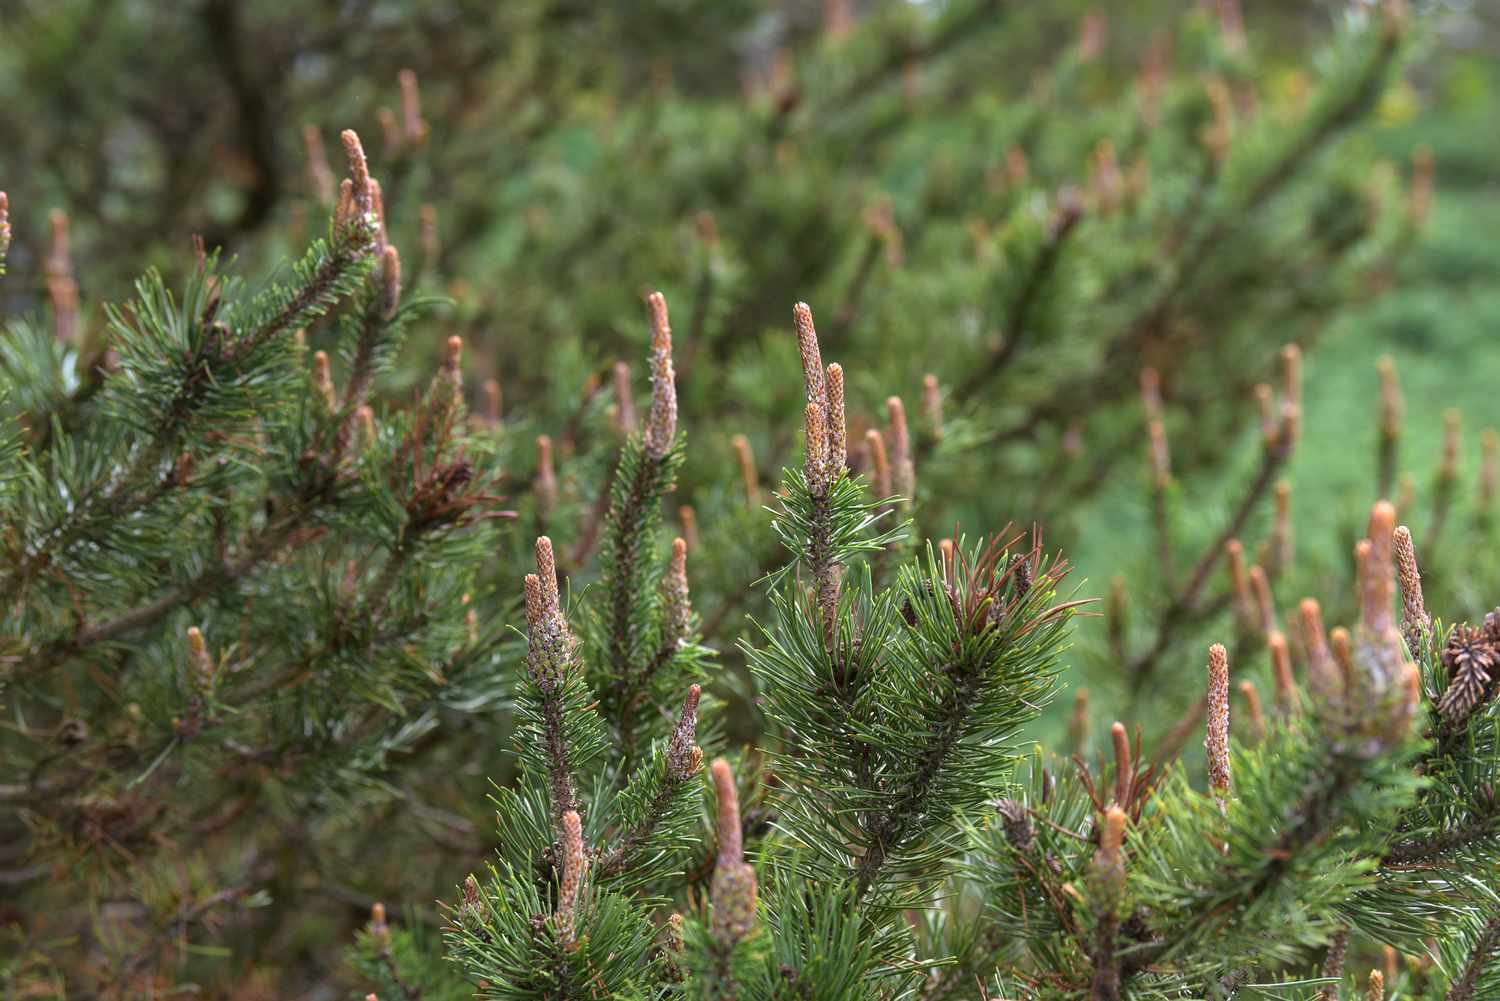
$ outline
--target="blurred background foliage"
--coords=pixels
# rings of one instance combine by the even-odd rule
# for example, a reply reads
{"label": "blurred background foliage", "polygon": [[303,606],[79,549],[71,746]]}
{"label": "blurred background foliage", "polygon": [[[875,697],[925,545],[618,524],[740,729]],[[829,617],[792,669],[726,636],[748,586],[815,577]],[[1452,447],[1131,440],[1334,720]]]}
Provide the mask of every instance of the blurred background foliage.
{"label": "blurred background foliage", "polygon": [[[754,740],[757,723],[733,642],[757,598],[745,588],[777,559],[766,516],[747,501],[731,437],[747,437],[764,499],[796,452],[801,390],[789,307],[805,299],[817,314],[826,357],[849,371],[852,442],[886,422],[885,397],[900,395],[914,424],[922,537],[1039,522],[1079,567],[1082,596],[1105,598],[1116,574],[1128,582],[1131,649],[1145,646],[1170,589],[1153,536],[1153,492],[1137,378],[1148,365],[1160,372],[1172,458],[1172,543],[1186,566],[1218,532],[1256,467],[1255,384],[1273,379],[1282,343],[1304,346],[1303,439],[1287,465],[1297,560],[1277,589],[1284,610],[1304,593],[1322,596],[1334,622],[1350,613],[1350,547],[1377,488],[1379,355],[1393,358],[1404,395],[1402,512],[1428,550],[1429,604],[1450,620],[1477,616],[1500,600],[1500,572],[1471,556],[1492,541],[1479,431],[1500,421],[1494,234],[1500,229],[1500,11],[1459,0],[1413,2],[1401,57],[1381,63],[1381,11],[1340,1],[1255,3],[1241,28],[1231,3],[731,0],[307,1],[0,0],[0,175],[17,232],[0,298],[10,316],[46,315],[50,209],[66,211],[86,345],[102,352],[104,309],[150,264],[178,285],[194,266],[193,235],[263,277],[323,229],[331,202],[318,172],[342,127],[364,135],[411,285],[452,300],[441,319],[418,332],[382,392],[394,404],[421,391],[448,334],[465,337],[468,399],[479,412],[491,377],[503,393],[508,491],[523,520],[496,561],[486,615],[512,613],[524,554],[539,529],[577,547],[612,455],[610,370],[644,356],[643,293],[660,287],[672,305],[687,456],[678,495],[694,509],[693,593],[710,643],[722,650],[731,741]],[[274,887],[252,947],[227,935],[199,956],[249,999],[286,983],[332,991],[351,929],[376,895],[423,913],[489,850],[486,778],[505,779],[504,723],[468,728],[460,768],[420,803],[409,787],[381,812],[328,813],[284,848],[318,855],[303,876]],[[1193,651],[1140,693],[1101,617],[1083,622],[1068,684],[1093,691],[1089,717],[1164,729],[1197,694],[1202,645],[1224,630],[1222,619],[1188,622],[1170,646]],[[536,434],[557,442],[559,494],[538,504]],[[1436,192],[1428,209],[1412,193],[1414,150],[1430,149]],[[1462,413],[1455,475],[1441,474],[1445,409]],[[1057,704],[1033,736],[1063,751],[1069,705]],[[409,856],[388,851],[414,809],[430,822]],[[946,398],[940,424],[921,403],[929,372]],[[1267,502],[1246,523],[1247,551],[1271,523]]]}

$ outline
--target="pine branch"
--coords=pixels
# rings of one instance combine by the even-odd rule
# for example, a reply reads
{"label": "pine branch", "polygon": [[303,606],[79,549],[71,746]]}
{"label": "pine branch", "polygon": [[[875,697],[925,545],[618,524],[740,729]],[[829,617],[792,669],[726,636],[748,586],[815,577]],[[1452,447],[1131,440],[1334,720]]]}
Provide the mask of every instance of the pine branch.
{"label": "pine branch", "polygon": [[[1280,423],[1266,439],[1258,470],[1235,507],[1229,520],[1202,552],[1185,585],[1176,592],[1158,620],[1157,633],[1151,645],[1133,660],[1128,669],[1133,691],[1138,696],[1154,673],[1157,663],[1170,647],[1179,629],[1189,624],[1204,611],[1200,604],[1204,587],[1226,553],[1229,543],[1240,536],[1255,511],[1269,492],[1293,450],[1297,435],[1296,430],[1300,417],[1300,409],[1290,390]],[[1296,379],[1288,374],[1289,389]],[[1218,606],[1211,606],[1208,611],[1216,611]]]}
{"label": "pine branch", "polygon": [[656,614],[647,559],[659,524],[661,498],[672,489],[684,453],[676,433],[677,410],[671,349],[671,334],[665,301],[660,293],[653,293],[649,300],[653,330],[652,363],[653,401],[643,435],[628,438],[614,474],[601,561],[606,606],[603,624],[605,655],[613,681],[606,714],[623,737],[631,738],[621,750],[628,760],[634,756],[634,722],[626,719],[634,710],[639,690],[661,664],[644,652],[644,643]]}
{"label": "pine branch", "polygon": [[1410,868],[1426,868],[1438,864],[1457,851],[1470,848],[1488,841],[1500,841],[1500,827],[1495,818],[1481,818],[1440,832],[1432,837],[1398,842],[1390,848],[1381,860],[1382,867],[1395,869]]}
{"label": "pine branch", "polygon": [[349,366],[349,372],[340,409],[347,414],[339,432],[336,454],[343,454],[352,434],[358,408],[365,402],[374,377],[388,331],[396,317],[400,301],[401,272],[400,259],[395,247],[387,245],[383,251],[378,285],[373,281],[367,290],[359,317],[359,325]]}
{"label": "pine branch", "polygon": [[892,47],[879,63],[858,76],[836,94],[830,95],[809,119],[810,125],[843,112],[881,90],[891,76],[916,64],[936,60],[953,48],[974,37],[976,29],[1006,12],[1009,8],[998,0],[976,0],[969,7],[948,15],[931,37],[909,47]]}
{"label": "pine branch", "polygon": [[1119,901],[1124,889],[1125,873],[1122,846],[1127,818],[1124,810],[1116,806],[1107,810],[1100,838],[1100,848],[1094,859],[1090,875],[1093,893],[1098,897],[1100,910],[1096,917],[1097,923],[1090,948],[1093,972],[1090,994],[1092,1001],[1120,1001],[1122,972],[1117,939],[1120,933]]}
{"label": "pine branch", "polygon": [[623,797],[644,802],[644,808],[625,812],[639,814],[630,827],[621,833],[607,850],[601,847],[598,853],[597,873],[600,880],[609,880],[637,869],[643,851],[656,849],[660,844],[659,833],[680,801],[680,794],[701,768],[702,749],[695,744],[698,708],[701,687],[694,683],[689,690],[665,753],[660,760],[649,760],[642,766],[646,774],[640,782],[632,782]]}
{"label": "pine branch", "polygon": [[862,897],[878,878],[890,852],[899,849],[910,835],[915,821],[923,812],[933,784],[963,735],[967,708],[972,702],[982,680],[979,664],[956,662],[944,666],[942,671],[954,684],[944,697],[940,710],[923,742],[925,746],[917,759],[915,770],[904,786],[902,793],[888,809],[880,814],[869,831],[873,844],[855,866],[855,876],[858,893]]}
{"label": "pine branch", "polygon": [[1033,258],[1019,291],[1012,301],[1003,323],[1001,343],[980,366],[971,373],[957,393],[962,398],[971,398],[987,383],[1005,370],[1016,357],[1029,324],[1033,307],[1055,272],[1070,236],[1075,232],[1083,214],[1083,206],[1076,196],[1066,195],[1060,198],[1056,213],[1048,226],[1042,245]]}
{"label": "pine branch", "polygon": [[1031,436],[1043,423],[1068,417],[1080,398],[1100,398],[1122,390],[1142,346],[1156,336],[1200,271],[1217,258],[1217,249],[1234,246],[1233,231],[1295,178],[1303,165],[1364,115],[1377,98],[1402,49],[1403,27],[1397,22],[1382,27],[1372,53],[1357,71],[1353,85],[1334,97],[1280,154],[1245,185],[1242,193],[1232,196],[1199,227],[1197,217],[1188,221],[1196,227],[1175,256],[1176,264],[1149,303],[1105,346],[1098,364],[1084,377],[1066,381],[1045,399],[1030,408],[1018,423],[997,433],[997,440],[1008,441]]}
{"label": "pine branch", "polygon": [[1500,960],[1500,915],[1489,919],[1484,925],[1474,943],[1461,977],[1452,984],[1445,997],[1445,1001],[1472,1001],[1481,977],[1490,964]]}
{"label": "pine branch", "polygon": [[210,568],[154,599],[95,625],[83,627],[71,637],[51,643],[36,654],[24,673],[23,677],[34,677],[63,664],[89,651],[96,646],[122,638],[154,625],[180,606],[200,599],[237,582],[289,545],[310,539],[321,533],[320,528],[306,529],[308,510],[299,510],[282,518],[250,540],[237,559]]}
{"label": "pine branch", "polygon": [[565,687],[576,674],[577,643],[569,629],[561,609],[556,564],[550,539],[544,536],[537,539],[535,549],[537,573],[525,577],[525,604],[528,632],[528,671],[538,696],[543,750],[550,786],[551,811],[555,821],[579,809],[575,788],[575,769],[568,734],[563,697]]}

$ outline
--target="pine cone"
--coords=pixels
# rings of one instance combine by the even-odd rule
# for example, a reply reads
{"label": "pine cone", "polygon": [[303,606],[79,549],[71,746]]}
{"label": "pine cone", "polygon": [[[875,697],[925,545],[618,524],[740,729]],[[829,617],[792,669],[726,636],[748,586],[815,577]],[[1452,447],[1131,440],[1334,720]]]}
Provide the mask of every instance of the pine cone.
{"label": "pine cone", "polygon": [[1449,683],[1438,703],[1438,710],[1450,725],[1457,726],[1465,720],[1482,704],[1494,696],[1500,677],[1500,608],[1486,616],[1482,626],[1458,625],[1450,634],[1440,658],[1448,673]]}

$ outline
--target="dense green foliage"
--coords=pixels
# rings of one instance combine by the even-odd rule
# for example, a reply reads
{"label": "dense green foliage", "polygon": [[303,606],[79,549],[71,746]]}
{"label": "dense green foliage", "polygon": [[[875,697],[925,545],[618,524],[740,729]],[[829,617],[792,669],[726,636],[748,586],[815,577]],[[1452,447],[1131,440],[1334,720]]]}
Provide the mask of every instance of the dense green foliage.
{"label": "dense green foliage", "polygon": [[[1377,965],[1390,991],[1458,1001],[1500,997],[1500,620],[1500,576],[1491,567],[1500,445],[1469,471],[1454,402],[1492,403],[1473,337],[1441,302],[1460,288],[1483,318],[1493,261],[1476,263],[1494,136],[1459,124],[1493,108],[1477,60],[1444,74],[1422,56],[1451,26],[1394,0],[1332,12],[1145,3],[1112,20],[1074,3],[312,3],[22,3],[0,12],[0,262],[0,762],[0,982],[7,997],[60,997],[699,998],[1225,997],[1240,990],[1330,1000]],[[1382,366],[1350,330],[1365,323],[1402,364]],[[1433,203],[1433,161],[1426,140],[1460,201]],[[1439,95],[1450,116],[1411,113],[1420,95]],[[324,138],[344,132],[341,186]]]}

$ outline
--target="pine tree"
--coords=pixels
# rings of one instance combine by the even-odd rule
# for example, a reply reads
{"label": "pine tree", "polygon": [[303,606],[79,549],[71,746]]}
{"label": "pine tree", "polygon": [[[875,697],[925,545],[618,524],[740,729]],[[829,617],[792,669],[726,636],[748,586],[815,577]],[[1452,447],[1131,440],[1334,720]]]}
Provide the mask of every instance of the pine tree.
{"label": "pine tree", "polygon": [[[1500,582],[1472,552],[1491,537],[1497,449],[1466,479],[1457,414],[1419,492],[1403,448],[1398,372],[1384,364],[1374,467],[1376,505],[1350,572],[1308,565],[1284,477],[1303,427],[1302,351],[1338,311],[1387,280],[1431,202],[1431,161],[1415,158],[1410,195],[1368,164],[1363,138],[1412,33],[1399,3],[1351,13],[1307,92],[1275,93],[1229,2],[1186,16],[1136,72],[1107,54],[1112,27],[1092,16],[1059,52],[1052,34],[1073,15],[980,2],[920,6],[829,4],[823,32],[779,30],[745,96],[689,86],[695,65],[601,116],[599,94],[666,70],[658,37],[624,54],[611,16],[524,4],[493,15],[534,51],[508,104],[477,107],[429,61],[419,74],[370,58],[306,107],[315,122],[372,79],[391,90],[378,183],[353,132],[341,134],[349,178],[337,184],[316,124],[304,131],[306,194],[231,232],[238,260],[161,251],[125,306],[101,308],[133,234],[0,197],[0,260],[18,229],[0,357],[0,645],[4,708],[0,857],[7,899],[0,983],[19,996],[293,995],[336,970],[379,998],[938,998],[1419,992],[1461,1001],[1495,993],[1499,626],[1473,610]],[[1144,455],[1142,570],[1111,585],[1098,643],[1079,617],[1089,595],[1054,546],[1075,536],[1078,501],[1132,472]],[[273,281],[246,280],[325,212],[329,231]],[[1066,747],[1048,706],[1082,676]],[[631,364],[649,333],[650,404],[636,400]],[[513,181],[464,167],[506,147]],[[467,66],[487,32],[471,30],[442,52]],[[1199,504],[1205,469],[1239,483]],[[647,275],[673,293],[676,345],[662,292],[638,299]],[[1089,729],[1108,713],[1115,722],[1098,761]],[[1287,621],[1276,597],[1317,592]]]}

